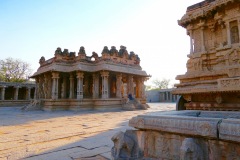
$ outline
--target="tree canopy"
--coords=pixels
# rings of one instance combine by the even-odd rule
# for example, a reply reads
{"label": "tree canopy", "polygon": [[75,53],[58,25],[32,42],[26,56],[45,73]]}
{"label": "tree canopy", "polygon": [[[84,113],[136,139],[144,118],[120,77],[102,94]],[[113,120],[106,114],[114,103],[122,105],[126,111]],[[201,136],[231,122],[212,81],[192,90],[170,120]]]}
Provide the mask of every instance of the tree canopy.
{"label": "tree canopy", "polygon": [[169,85],[170,81],[170,79],[164,79],[166,78],[162,79],[156,79],[151,82],[154,84],[154,89],[167,89]]}
{"label": "tree canopy", "polygon": [[30,67],[30,64],[21,60],[17,59],[9,58],[4,59],[6,60],[0,60],[0,81],[9,82],[24,82],[28,81],[30,74],[31,76],[32,71]]}

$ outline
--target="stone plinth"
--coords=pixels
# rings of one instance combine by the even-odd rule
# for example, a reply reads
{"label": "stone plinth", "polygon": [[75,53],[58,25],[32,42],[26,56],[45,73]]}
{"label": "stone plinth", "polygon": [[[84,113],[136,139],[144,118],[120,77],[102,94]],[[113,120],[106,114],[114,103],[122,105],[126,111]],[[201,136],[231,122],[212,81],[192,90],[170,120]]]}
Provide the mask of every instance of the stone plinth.
{"label": "stone plinth", "polygon": [[[145,115],[141,115],[134,117],[129,121],[129,125],[139,130],[129,130],[124,133],[119,133],[113,137],[114,146],[112,152],[113,159],[123,158],[152,159],[197,159],[201,160],[210,159],[236,159],[240,157],[240,118],[239,120],[240,112],[232,112],[218,111],[214,112],[204,111],[187,111],[158,112]],[[132,146],[138,146],[138,150]]]}
{"label": "stone plinth", "polygon": [[75,111],[92,110],[118,110],[122,108],[122,100],[119,98],[100,99],[86,99],[86,98],[81,100],[71,99],[67,99],[49,100],[44,100],[44,105],[43,109],[46,110],[52,110],[50,111],[57,110],[71,110]]}

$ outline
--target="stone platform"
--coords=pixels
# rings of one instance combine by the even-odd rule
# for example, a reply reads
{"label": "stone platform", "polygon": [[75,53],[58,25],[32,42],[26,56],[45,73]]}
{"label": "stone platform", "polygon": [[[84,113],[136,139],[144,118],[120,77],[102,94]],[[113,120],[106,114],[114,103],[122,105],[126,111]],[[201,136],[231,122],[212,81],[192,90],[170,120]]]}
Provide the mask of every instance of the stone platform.
{"label": "stone platform", "polygon": [[115,134],[120,131],[124,132],[128,129],[132,129],[133,128],[128,126],[128,121],[134,116],[151,112],[159,111],[174,110],[175,108],[175,103],[149,103],[150,108],[148,110],[126,111],[118,110],[105,112],[96,110],[92,111],[55,111],[51,112],[39,111],[34,111],[22,112],[20,107],[0,107],[0,160],[14,160],[18,159],[29,160],[102,160],[111,159],[111,149],[113,145],[111,138]]}
{"label": "stone platform", "polygon": [[179,111],[161,112],[151,113],[147,115],[141,115],[132,118],[129,122],[129,126],[134,127],[139,130],[129,130],[124,133],[120,132],[113,137],[114,145],[112,152],[113,157],[120,159],[128,158],[135,159],[166,159],[177,160],[182,159],[186,160],[195,159],[201,160],[214,159],[239,159],[240,155],[240,112],[210,111],[190,111],[186,110],[184,111]]}
{"label": "stone platform", "polygon": [[63,99],[51,100],[45,99],[44,102],[43,109],[47,111],[62,110],[85,111],[96,110],[104,111],[105,110],[111,111],[118,110],[122,108],[122,100],[121,98],[117,98],[99,99],[86,99],[86,98],[81,100],[73,99]]}

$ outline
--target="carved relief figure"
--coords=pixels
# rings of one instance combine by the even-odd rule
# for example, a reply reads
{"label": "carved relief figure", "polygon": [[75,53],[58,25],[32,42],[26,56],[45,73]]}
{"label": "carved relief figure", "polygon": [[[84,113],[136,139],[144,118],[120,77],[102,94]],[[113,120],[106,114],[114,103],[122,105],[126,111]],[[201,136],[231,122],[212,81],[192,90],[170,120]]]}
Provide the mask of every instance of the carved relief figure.
{"label": "carved relief figure", "polygon": [[185,138],[180,148],[180,159],[183,160],[204,160],[203,152],[200,146],[196,143],[195,139],[191,138]]}
{"label": "carved relief figure", "polygon": [[135,143],[133,139],[132,139],[126,135],[121,131],[117,133],[112,137],[112,141],[114,142],[114,147],[112,149],[112,154],[113,158],[117,160],[117,159],[122,158],[126,158],[126,159],[134,157],[134,147]]}

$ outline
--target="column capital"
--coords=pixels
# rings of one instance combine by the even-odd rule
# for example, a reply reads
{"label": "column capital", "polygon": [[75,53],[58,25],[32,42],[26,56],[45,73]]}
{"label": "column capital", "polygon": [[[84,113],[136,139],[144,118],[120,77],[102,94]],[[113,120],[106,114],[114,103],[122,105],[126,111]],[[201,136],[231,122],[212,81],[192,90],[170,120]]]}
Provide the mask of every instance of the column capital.
{"label": "column capital", "polygon": [[117,74],[116,75],[117,78],[122,78],[122,73],[119,73]]}
{"label": "column capital", "polygon": [[52,78],[59,78],[59,72],[52,72]]}
{"label": "column capital", "polygon": [[94,73],[92,74],[93,78],[99,77],[99,74],[98,73]]}
{"label": "column capital", "polygon": [[84,78],[84,73],[79,71],[76,73],[77,77],[78,78]]}
{"label": "column capital", "polygon": [[100,72],[102,77],[105,76],[109,77],[107,76],[109,76],[109,72],[107,71],[102,71]]}

